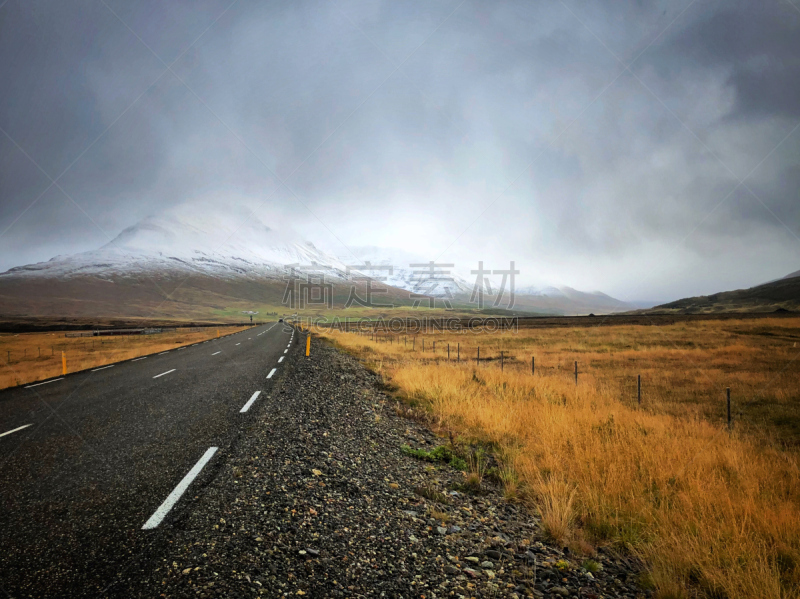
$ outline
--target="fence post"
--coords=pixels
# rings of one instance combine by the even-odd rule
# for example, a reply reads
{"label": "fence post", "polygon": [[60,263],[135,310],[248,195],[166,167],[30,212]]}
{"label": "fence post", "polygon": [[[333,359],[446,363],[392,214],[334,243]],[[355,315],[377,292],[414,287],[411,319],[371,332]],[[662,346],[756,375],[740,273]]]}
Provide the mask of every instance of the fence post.
{"label": "fence post", "polygon": [[415,351],[415,341],[416,337],[412,338],[412,351]]}
{"label": "fence post", "polygon": [[425,350],[425,340],[423,337],[422,344],[422,351],[424,354]]}
{"label": "fence post", "polygon": [[448,342],[447,347],[447,360],[450,361],[450,346]]}
{"label": "fence post", "polygon": [[731,404],[730,391],[730,387],[726,388],[727,404],[727,420],[728,430],[730,431],[732,427],[731,412]]}
{"label": "fence post", "polygon": [[460,362],[460,343],[461,342],[457,343],[457,362]]}
{"label": "fence post", "polygon": [[477,350],[477,357],[476,362],[479,366],[480,358],[480,348],[478,345]]}
{"label": "fence post", "polygon": [[641,374],[637,375],[637,394],[638,404],[641,405]]}
{"label": "fence post", "polygon": [[532,375],[535,374],[535,358],[536,357],[532,356],[531,363],[531,369]]}
{"label": "fence post", "polygon": [[504,369],[504,353],[501,349],[501,371],[505,370]]}
{"label": "fence post", "polygon": [[434,340],[433,343],[432,349],[433,353],[435,353],[435,349],[436,343]]}
{"label": "fence post", "polygon": [[578,380],[578,363],[576,360],[574,364],[574,369],[575,383],[577,386]]}

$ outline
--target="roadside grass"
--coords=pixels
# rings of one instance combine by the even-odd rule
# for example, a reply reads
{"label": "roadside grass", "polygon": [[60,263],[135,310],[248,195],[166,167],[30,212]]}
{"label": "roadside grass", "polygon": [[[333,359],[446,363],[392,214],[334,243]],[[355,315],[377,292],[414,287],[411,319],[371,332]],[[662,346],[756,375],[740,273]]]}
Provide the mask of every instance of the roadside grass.
{"label": "roadside grass", "polygon": [[[480,335],[425,335],[427,351],[436,339],[436,352],[421,353],[420,334],[414,352],[401,335],[375,343],[365,336],[328,331],[323,334],[367,363],[403,396],[426,408],[442,433],[460,435],[494,448],[506,494],[539,511],[545,534],[590,557],[593,546],[612,545],[640,556],[649,567],[645,578],[659,597],[756,598],[792,599],[800,597],[800,455],[792,419],[787,427],[774,417],[797,415],[799,404],[800,319],[705,321],[690,324],[530,330]],[[735,424],[730,433],[725,426],[725,387],[733,389]],[[643,374],[643,401],[640,407],[636,400],[636,374]],[[484,475],[479,464],[470,464],[469,475],[478,480]],[[573,379],[574,360],[579,360],[578,385]],[[530,356],[536,355],[536,375],[531,375]],[[463,361],[454,362],[457,342]],[[446,344],[451,343],[451,361],[446,360]],[[499,367],[499,351],[504,355],[504,371]],[[475,362],[478,344],[484,361]]]}
{"label": "roadside grass", "polygon": [[[37,382],[62,375],[62,351],[66,353],[68,373],[104,366],[122,361],[177,348],[217,337],[218,328],[179,329],[175,331],[148,335],[105,337],[66,337],[64,332],[33,333],[27,334],[0,334],[0,389]],[[219,334],[223,336],[250,328],[249,327],[219,327]]]}

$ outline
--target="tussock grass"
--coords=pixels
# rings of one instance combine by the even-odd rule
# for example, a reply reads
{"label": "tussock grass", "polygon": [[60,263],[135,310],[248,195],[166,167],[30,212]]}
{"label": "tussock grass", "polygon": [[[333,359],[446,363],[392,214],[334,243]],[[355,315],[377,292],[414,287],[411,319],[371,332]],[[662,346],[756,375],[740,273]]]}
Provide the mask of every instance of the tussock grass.
{"label": "tussock grass", "polygon": [[[64,332],[17,334],[0,334],[0,389],[27,384],[62,375],[62,351],[66,352],[68,373],[102,366],[195,343],[217,337],[217,328],[198,328],[148,335],[105,337],[66,337]],[[220,335],[232,334],[249,327],[219,327]]]}
{"label": "tussock grass", "polygon": [[[488,335],[429,335],[426,347],[436,338],[438,354],[413,352],[402,343],[375,343],[355,334],[328,332],[329,338],[365,360],[410,399],[428,408],[443,431],[455,432],[496,447],[508,493],[539,510],[545,532],[554,539],[590,553],[590,544],[612,544],[639,555],[649,566],[648,578],[660,597],[800,598],[800,453],[796,449],[793,429],[772,421],[773,409],[797,415],[799,395],[796,339],[800,334],[800,318],[757,321],[713,321],[657,327],[635,326],[529,331]],[[731,386],[737,399],[737,423],[730,434],[724,426],[724,387]],[[473,358],[472,362],[447,362],[440,348],[461,343],[461,356]],[[504,372],[495,360],[476,364],[474,358],[479,343],[482,356],[506,355]],[[636,404],[635,374],[643,374],[644,400],[641,407]],[[575,358],[579,361],[579,383],[575,385],[572,373]],[[530,355],[537,357],[537,375],[530,374]]]}

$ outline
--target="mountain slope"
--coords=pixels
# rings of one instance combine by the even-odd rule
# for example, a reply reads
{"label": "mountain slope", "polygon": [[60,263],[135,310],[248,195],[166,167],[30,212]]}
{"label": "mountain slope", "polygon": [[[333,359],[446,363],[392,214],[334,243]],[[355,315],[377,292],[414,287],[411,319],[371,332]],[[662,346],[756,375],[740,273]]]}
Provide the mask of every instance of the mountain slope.
{"label": "mountain slope", "polygon": [[[99,249],[68,256],[58,256],[46,262],[14,268],[0,275],[0,316],[34,316],[167,318],[188,319],[219,317],[241,318],[240,310],[289,311],[289,306],[281,306],[288,284],[302,294],[302,277],[315,276],[315,281],[328,286],[326,290],[334,305],[342,306],[347,299],[351,285],[345,264],[301,238],[287,227],[269,227],[251,215],[233,210],[223,214],[195,207],[181,207],[156,217],[149,217],[122,232],[112,241]],[[388,287],[383,297],[398,305],[409,304],[408,294]],[[318,304],[310,303],[307,307],[325,307],[322,298]]]}
{"label": "mountain slope", "polygon": [[[469,270],[461,270],[447,264],[439,265],[431,271],[426,261],[404,250],[369,246],[350,248],[349,256],[339,256],[344,261],[359,260],[363,266],[367,261],[376,269],[364,271],[376,277],[385,277],[386,284],[417,294],[429,295],[441,300],[448,298],[452,305],[475,308],[477,304],[472,299],[476,278]],[[600,314],[629,311],[635,307],[600,292],[583,292],[566,286],[558,287],[552,286],[540,287],[516,285],[514,310],[524,312],[557,315],[583,315],[591,313]],[[502,275],[490,275],[488,288],[484,286],[484,308],[492,308],[502,284]],[[506,280],[506,286],[498,308],[507,308],[510,297],[510,283]],[[437,301],[437,305],[444,306],[443,302]]]}
{"label": "mountain slope", "polygon": [[800,271],[780,279],[749,288],[718,293],[707,296],[702,296],[686,298],[651,308],[642,312],[690,314],[694,313],[735,312],[772,312],[778,310],[800,311]]}
{"label": "mountain slope", "polygon": [[[401,250],[356,247],[347,257],[338,258],[321,250],[281,223],[266,225],[250,213],[232,208],[223,213],[206,205],[183,205],[155,217],[148,217],[121,232],[116,238],[98,249],[15,268],[0,274],[0,316],[115,318],[171,318],[178,319],[241,318],[241,311],[284,312],[294,309],[284,303],[288,285],[300,295],[310,280],[331,297],[332,304],[340,309],[347,301],[354,284],[361,298],[366,297],[364,276],[372,278],[371,287],[386,289],[372,301],[399,306],[430,305],[425,296],[437,298],[435,306],[445,308],[444,298],[455,308],[476,309],[478,304],[470,302],[476,276],[457,272],[455,268],[438,265],[431,271],[429,263]],[[601,293],[586,293],[567,287],[517,288],[513,310],[555,315],[599,314],[632,310],[631,306]],[[490,276],[484,295],[484,308],[492,310],[501,282],[501,276]],[[498,308],[507,308],[510,297],[508,284]],[[316,302],[306,302],[306,308],[325,309],[323,298]]]}

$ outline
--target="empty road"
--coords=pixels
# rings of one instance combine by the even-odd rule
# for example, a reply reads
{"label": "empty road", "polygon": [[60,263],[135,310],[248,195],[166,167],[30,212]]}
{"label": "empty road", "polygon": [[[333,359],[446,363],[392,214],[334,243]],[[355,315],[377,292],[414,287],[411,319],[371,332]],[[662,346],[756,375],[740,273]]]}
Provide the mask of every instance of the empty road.
{"label": "empty road", "polygon": [[259,414],[259,399],[268,394],[292,356],[291,347],[298,343],[298,335],[283,324],[272,323],[229,336],[33,385],[0,391],[0,596],[101,596],[127,563],[146,553],[157,540],[160,529],[192,508],[193,492],[211,480],[245,425]]}

